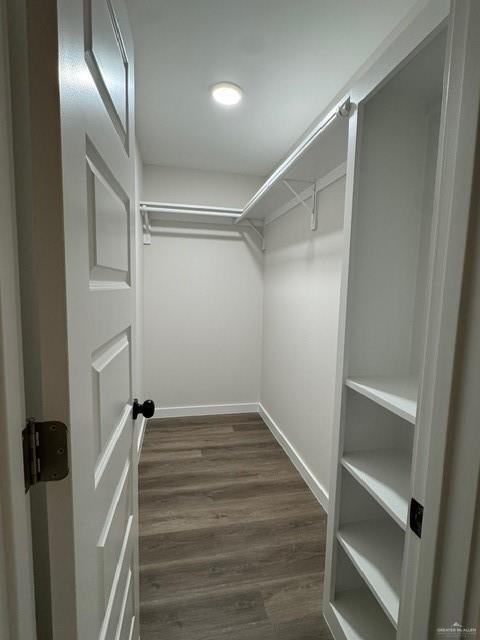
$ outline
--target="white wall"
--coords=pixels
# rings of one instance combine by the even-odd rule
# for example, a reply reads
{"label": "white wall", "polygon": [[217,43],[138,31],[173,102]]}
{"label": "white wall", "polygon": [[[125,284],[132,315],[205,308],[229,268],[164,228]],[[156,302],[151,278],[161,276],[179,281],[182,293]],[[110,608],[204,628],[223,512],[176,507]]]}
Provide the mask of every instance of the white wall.
{"label": "white wall", "polygon": [[[344,182],[343,178],[320,192],[318,203],[318,231],[310,231],[310,218],[300,206],[266,226],[266,251],[263,255],[255,242],[240,235],[236,229],[176,223],[164,224],[152,237],[152,246],[144,246],[144,396],[153,398],[159,408],[259,402],[307,469],[317,496],[326,505],[330,466],[343,234]],[[147,166],[143,167],[142,199],[242,207],[262,181],[253,177]]]}
{"label": "white wall", "polygon": [[[144,248],[144,396],[153,398],[158,408],[247,403],[259,402],[262,340],[263,260],[262,252],[248,234],[237,228],[171,223],[152,235],[152,245]],[[261,179],[253,177],[145,166],[143,173],[143,199],[230,206],[242,206],[259,186]]]}
{"label": "white wall", "polygon": [[263,407],[309,471],[314,482],[310,482],[320,500],[326,505],[330,468],[331,441],[333,430],[334,393],[336,366],[338,321],[343,242],[343,223],[345,179],[341,178],[321,192],[318,197],[318,230],[310,231],[310,218],[303,208],[298,206],[266,227],[266,247],[264,271],[264,333],[261,402]]}
{"label": "white wall", "polygon": [[154,200],[168,202],[178,202],[184,204],[202,204],[214,206],[220,206],[243,207],[253,194],[263,182],[262,178],[254,176],[175,168],[150,165],[143,165],[143,188],[142,199],[147,200]]}

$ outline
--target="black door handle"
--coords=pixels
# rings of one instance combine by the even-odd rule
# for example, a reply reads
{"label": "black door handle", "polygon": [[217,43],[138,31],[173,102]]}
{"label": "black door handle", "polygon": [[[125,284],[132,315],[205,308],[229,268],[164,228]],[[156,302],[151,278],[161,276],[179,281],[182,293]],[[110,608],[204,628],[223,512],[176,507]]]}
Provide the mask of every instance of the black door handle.
{"label": "black door handle", "polygon": [[133,418],[135,421],[139,414],[141,414],[146,418],[150,418],[154,415],[155,407],[153,400],[149,399],[145,400],[141,405],[136,397],[133,403]]}

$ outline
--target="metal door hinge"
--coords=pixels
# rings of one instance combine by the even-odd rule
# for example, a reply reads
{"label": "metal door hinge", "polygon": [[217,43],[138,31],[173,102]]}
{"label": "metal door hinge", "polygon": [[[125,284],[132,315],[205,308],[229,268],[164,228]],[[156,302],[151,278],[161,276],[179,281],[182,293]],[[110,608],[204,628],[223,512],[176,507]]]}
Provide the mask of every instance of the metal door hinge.
{"label": "metal door hinge", "polygon": [[411,497],[410,510],[410,515],[409,519],[410,525],[411,530],[421,539],[422,531],[423,519],[424,507],[418,501]]}
{"label": "metal door hinge", "polygon": [[25,492],[27,492],[31,486],[41,482],[57,481],[66,477],[69,471],[68,462],[67,435],[67,426],[59,421],[52,421],[40,422],[31,417],[22,433],[23,456],[24,464]]}

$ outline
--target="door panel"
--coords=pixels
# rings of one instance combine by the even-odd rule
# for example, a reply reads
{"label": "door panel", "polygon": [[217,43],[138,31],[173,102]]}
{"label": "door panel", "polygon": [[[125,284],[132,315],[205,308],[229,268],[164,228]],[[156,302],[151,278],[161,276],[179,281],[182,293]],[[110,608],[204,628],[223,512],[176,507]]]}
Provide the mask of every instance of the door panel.
{"label": "door panel", "polygon": [[90,287],[95,288],[104,285],[109,282],[116,282],[128,284],[130,280],[129,265],[129,199],[118,182],[101,160],[91,142],[87,148],[87,188],[89,224],[90,276]]}
{"label": "door panel", "polygon": [[129,339],[124,331],[121,334],[94,352],[92,359],[92,367],[93,379],[92,383],[93,403],[93,425],[94,435],[97,445],[96,450],[95,487],[98,482],[118,439],[128,423],[130,411],[129,405],[124,402],[131,395],[130,382],[131,356]]}
{"label": "door panel", "polygon": [[108,0],[85,0],[83,4],[60,0],[58,6],[60,70],[60,96],[67,308],[68,361],[73,513],[73,548],[75,560],[75,580],[76,638],[101,639],[138,638],[138,586],[136,451],[131,407],[135,326],[134,159],[129,150],[134,149],[129,122],[133,122],[132,44],[125,9],[120,1],[113,3]]}
{"label": "door panel", "polygon": [[129,75],[129,65],[122,33],[115,11],[110,0],[105,0],[101,3],[94,0],[85,0],[85,57],[98,91],[123,144],[127,147],[129,135],[128,128],[129,97],[128,93]]}

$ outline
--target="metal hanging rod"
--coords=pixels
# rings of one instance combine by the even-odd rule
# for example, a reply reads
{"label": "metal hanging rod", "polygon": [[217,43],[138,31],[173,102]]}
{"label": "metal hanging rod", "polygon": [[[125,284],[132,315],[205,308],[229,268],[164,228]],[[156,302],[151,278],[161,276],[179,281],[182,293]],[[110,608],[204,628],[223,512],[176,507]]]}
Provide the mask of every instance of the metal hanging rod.
{"label": "metal hanging rod", "polygon": [[254,195],[244,208],[242,214],[235,222],[237,224],[246,217],[249,211],[256,203],[279,179],[283,177],[288,170],[294,163],[310,146],[325,129],[339,117],[348,118],[352,111],[353,106],[349,96],[330,111],[325,117],[276,169]]}
{"label": "metal hanging rod", "polygon": [[233,218],[238,218],[242,213],[242,209],[229,207],[217,207],[213,206],[181,204],[173,203],[151,202],[140,202],[140,210],[143,212],[169,214],[183,214],[214,217]]}
{"label": "metal hanging rod", "polygon": [[242,212],[241,208],[217,206],[211,205],[203,205],[179,203],[143,201],[140,204],[141,207],[148,207],[157,208],[159,207],[168,209],[173,208],[179,208],[187,210],[202,211],[204,212],[209,211],[237,213]]}

